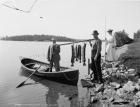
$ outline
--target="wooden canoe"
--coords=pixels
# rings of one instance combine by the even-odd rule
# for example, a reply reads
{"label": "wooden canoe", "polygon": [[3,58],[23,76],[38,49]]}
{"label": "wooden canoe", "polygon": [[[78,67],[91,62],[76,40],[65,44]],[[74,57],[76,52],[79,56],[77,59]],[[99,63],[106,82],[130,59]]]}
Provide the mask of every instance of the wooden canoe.
{"label": "wooden canoe", "polygon": [[[35,75],[42,77],[46,79],[55,81],[67,84],[73,85],[77,85],[77,84],[79,77],[79,70],[77,69],[66,67],[60,67],[60,71],[56,72],[56,71],[49,72],[49,64],[45,62],[39,61],[34,59],[22,57],[20,57],[22,67],[28,72],[32,73],[35,72]],[[39,67],[40,67],[36,72],[34,71]]]}

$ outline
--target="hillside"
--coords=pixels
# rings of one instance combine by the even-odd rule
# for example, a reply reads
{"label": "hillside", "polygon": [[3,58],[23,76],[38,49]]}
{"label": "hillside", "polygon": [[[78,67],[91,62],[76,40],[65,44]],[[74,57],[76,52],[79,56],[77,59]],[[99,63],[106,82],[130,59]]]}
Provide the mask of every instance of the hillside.
{"label": "hillside", "polygon": [[117,53],[119,60],[129,68],[133,68],[138,70],[136,71],[140,71],[140,47],[139,49],[140,45],[140,38],[136,40],[133,42],[133,43],[125,45],[119,48],[118,49],[116,53]]}
{"label": "hillside", "polygon": [[11,36],[9,38],[8,36],[1,38],[1,40],[5,40],[18,41],[51,41],[52,37],[53,38],[60,42],[69,42],[76,41],[76,39],[69,38],[62,36],[47,35],[19,35],[15,36]]}

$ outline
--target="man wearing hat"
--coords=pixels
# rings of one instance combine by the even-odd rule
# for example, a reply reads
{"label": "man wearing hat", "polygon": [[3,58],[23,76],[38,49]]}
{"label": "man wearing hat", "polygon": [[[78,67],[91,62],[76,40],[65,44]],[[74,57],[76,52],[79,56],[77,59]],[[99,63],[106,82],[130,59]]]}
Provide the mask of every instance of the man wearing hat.
{"label": "man wearing hat", "polygon": [[90,40],[89,42],[91,47],[91,68],[93,72],[92,71],[91,76],[94,74],[94,79],[93,77],[92,82],[96,82],[101,83],[103,82],[101,68],[101,50],[102,42],[98,37],[99,34],[97,30],[94,30],[92,34],[94,39],[95,39],[92,44]]}
{"label": "man wearing hat", "polygon": [[53,37],[52,40],[53,44],[49,46],[48,50],[48,54],[47,58],[50,63],[50,72],[52,72],[52,68],[54,64],[54,66],[56,71],[60,71],[60,62],[59,64],[60,60],[60,54],[59,56],[60,51],[60,47],[57,43],[56,45],[56,41]]}

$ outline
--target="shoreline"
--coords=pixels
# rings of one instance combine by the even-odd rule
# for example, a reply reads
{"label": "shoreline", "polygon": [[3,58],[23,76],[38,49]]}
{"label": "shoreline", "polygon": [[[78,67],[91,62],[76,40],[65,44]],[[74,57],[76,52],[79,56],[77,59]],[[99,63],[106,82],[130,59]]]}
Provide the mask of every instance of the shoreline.
{"label": "shoreline", "polygon": [[[110,68],[105,68],[102,72],[107,75],[103,77],[105,81],[104,84],[100,84],[92,83],[94,84],[92,88],[90,88],[92,94],[91,95],[91,101],[90,105],[92,105],[94,106],[95,104],[100,102],[101,103],[104,105],[108,105],[112,107],[121,106],[133,107],[138,106],[140,105],[140,65],[140,48],[139,50],[140,44],[140,38],[132,43],[124,45],[121,47],[119,47],[117,51],[116,50],[118,57],[118,61],[120,61],[118,67],[111,68],[113,67],[113,66]],[[108,74],[105,73],[110,73]]]}

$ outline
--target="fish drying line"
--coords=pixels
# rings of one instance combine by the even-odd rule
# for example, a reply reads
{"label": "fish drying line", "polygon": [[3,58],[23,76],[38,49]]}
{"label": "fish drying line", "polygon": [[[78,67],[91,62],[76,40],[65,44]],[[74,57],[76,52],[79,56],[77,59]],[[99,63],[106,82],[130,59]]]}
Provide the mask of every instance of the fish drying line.
{"label": "fish drying line", "polygon": [[2,3],[2,5],[15,10],[21,11],[26,13],[30,13],[34,6],[38,0],[35,0],[28,11],[23,10],[18,8],[14,6],[10,6],[6,4]]}

